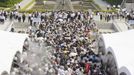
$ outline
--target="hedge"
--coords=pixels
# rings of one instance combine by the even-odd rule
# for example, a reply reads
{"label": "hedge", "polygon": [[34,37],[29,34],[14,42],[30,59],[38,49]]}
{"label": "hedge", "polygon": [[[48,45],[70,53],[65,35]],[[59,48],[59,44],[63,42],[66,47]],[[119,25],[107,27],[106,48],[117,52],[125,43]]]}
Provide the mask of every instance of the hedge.
{"label": "hedge", "polygon": [[0,7],[9,7],[13,6],[18,3],[22,1],[23,0],[0,0]]}
{"label": "hedge", "polygon": [[121,5],[121,4],[123,0],[103,0],[111,4],[112,5]]}
{"label": "hedge", "polygon": [[95,14],[97,12],[103,12],[110,13],[114,12],[117,13],[117,10],[101,10],[97,11],[99,10],[94,10]]}

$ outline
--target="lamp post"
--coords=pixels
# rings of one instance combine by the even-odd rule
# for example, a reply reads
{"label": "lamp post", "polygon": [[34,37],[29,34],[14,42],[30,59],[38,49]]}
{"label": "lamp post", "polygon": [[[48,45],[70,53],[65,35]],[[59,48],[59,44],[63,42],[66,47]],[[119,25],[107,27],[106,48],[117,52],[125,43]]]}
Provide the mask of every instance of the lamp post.
{"label": "lamp post", "polygon": [[119,5],[116,7],[120,8],[122,6]]}
{"label": "lamp post", "polygon": [[108,5],[107,8],[108,11],[110,9],[110,5]]}
{"label": "lamp post", "polygon": [[80,3],[80,7],[82,12],[83,6],[83,1],[81,0]]}
{"label": "lamp post", "polygon": [[113,5],[113,9],[114,8],[117,6]]}
{"label": "lamp post", "polygon": [[62,7],[64,11],[64,9],[65,1],[63,0],[62,3]]}
{"label": "lamp post", "polygon": [[117,8],[118,8],[118,12],[119,12],[123,9],[121,9],[121,5],[118,5]]}
{"label": "lamp post", "polygon": [[121,5],[117,5],[118,10],[120,11],[121,9]]}
{"label": "lamp post", "polygon": [[116,9],[116,5],[113,5],[112,8],[112,10],[115,10]]}

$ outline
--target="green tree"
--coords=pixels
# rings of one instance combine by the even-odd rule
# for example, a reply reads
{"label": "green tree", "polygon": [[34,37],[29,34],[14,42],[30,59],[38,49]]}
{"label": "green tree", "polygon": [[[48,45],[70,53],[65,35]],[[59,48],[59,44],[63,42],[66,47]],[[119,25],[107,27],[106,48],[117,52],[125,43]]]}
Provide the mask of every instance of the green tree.
{"label": "green tree", "polygon": [[21,2],[23,0],[0,0],[0,7],[8,7],[12,6],[17,3]]}
{"label": "green tree", "polygon": [[112,5],[120,5],[121,4],[123,0],[103,0],[111,4]]}

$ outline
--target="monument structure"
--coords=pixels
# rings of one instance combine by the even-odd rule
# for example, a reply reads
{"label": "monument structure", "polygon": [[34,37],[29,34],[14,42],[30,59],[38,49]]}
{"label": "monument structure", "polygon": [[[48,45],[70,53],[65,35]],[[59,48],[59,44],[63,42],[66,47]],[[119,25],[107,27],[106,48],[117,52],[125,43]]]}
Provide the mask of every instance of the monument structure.
{"label": "monument structure", "polygon": [[56,0],[56,4],[54,8],[54,11],[64,10],[69,11],[73,11],[73,7],[71,1],[72,0]]}

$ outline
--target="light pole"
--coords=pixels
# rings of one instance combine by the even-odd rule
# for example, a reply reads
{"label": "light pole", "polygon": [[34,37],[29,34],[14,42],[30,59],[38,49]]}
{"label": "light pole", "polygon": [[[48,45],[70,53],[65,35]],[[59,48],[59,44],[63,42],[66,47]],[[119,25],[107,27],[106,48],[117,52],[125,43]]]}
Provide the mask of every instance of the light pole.
{"label": "light pole", "polygon": [[110,10],[110,5],[107,5],[107,10]]}
{"label": "light pole", "polygon": [[119,5],[116,7],[120,8],[122,6]]}
{"label": "light pole", "polygon": [[115,10],[116,9],[116,5],[113,5],[112,8],[112,10]]}
{"label": "light pole", "polygon": [[133,10],[134,8],[133,7],[133,3],[134,1],[132,0],[131,6],[131,10]]}
{"label": "light pole", "polygon": [[82,12],[83,6],[83,1],[81,0],[80,3],[80,7]]}
{"label": "light pole", "polygon": [[114,8],[117,6],[113,5],[113,9]]}
{"label": "light pole", "polygon": [[121,9],[121,5],[118,5],[117,7],[120,12]]}
{"label": "light pole", "polygon": [[64,9],[65,1],[63,0],[62,3],[62,7],[64,11]]}

